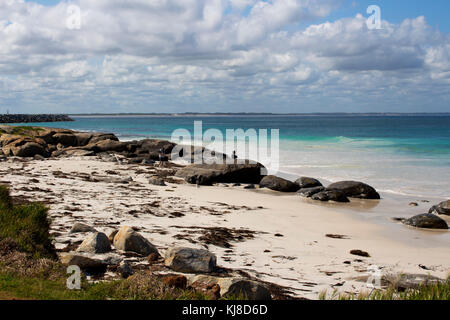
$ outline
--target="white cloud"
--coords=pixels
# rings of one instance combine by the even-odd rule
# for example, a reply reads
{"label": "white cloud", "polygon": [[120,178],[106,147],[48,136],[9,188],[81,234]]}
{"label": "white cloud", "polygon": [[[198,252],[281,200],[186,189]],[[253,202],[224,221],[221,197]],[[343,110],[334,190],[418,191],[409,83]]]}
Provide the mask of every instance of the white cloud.
{"label": "white cloud", "polygon": [[[145,109],[161,104],[187,111],[207,105],[217,111],[229,106],[231,100],[237,111],[250,107],[257,111],[309,111],[314,110],[333,111],[330,106],[338,108],[368,108],[377,102],[367,103],[367,96],[376,96],[390,103],[400,101],[407,106],[419,106],[436,95],[435,105],[445,105],[450,77],[450,37],[432,29],[423,17],[408,19],[397,25],[383,21],[381,30],[368,30],[363,15],[313,25],[314,19],[328,16],[333,8],[333,2],[325,0],[277,0],[267,1],[245,0],[83,0],[47,7],[18,0],[0,2],[0,105],[15,103],[28,110],[38,105],[43,109],[64,108],[71,112],[84,111],[82,105],[93,104],[87,110],[92,111],[103,104],[112,104],[119,108],[136,108],[130,111],[162,111]],[[79,5],[81,10],[81,27],[78,31],[66,28],[67,8],[70,4]],[[289,29],[299,23],[311,23],[305,30]],[[307,109],[298,110],[299,97],[307,104]]]}

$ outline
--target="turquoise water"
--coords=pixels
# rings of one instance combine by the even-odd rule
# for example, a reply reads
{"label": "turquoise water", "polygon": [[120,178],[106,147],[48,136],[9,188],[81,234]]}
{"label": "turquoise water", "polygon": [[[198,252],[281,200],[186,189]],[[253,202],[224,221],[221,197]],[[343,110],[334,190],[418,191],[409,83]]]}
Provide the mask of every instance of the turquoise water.
{"label": "turquoise water", "polygon": [[385,193],[441,199],[450,198],[450,116],[341,116],[322,115],[318,116],[236,116],[218,117],[214,116],[194,117],[181,116],[175,117],[149,117],[145,116],[115,117],[74,117],[75,122],[69,122],[46,124],[32,124],[89,131],[112,132],[124,140],[148,138],[169,138],[175,129],[184,128],[193,132],[193,121],[203,121],[203,129],[216,128],[225,133],[225,129],[279,129],[280,137],[280,171],[286,174],[314,176],[327,182],[350,179],[365,181]]}

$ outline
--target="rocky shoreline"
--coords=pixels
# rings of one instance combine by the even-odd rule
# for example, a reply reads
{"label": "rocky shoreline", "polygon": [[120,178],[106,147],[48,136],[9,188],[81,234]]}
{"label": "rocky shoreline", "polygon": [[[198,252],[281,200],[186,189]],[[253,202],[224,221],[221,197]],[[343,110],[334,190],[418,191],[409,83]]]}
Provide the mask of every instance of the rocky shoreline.
{"label": "rocky shoreline", "polygon": [[61,114],[0,114],[0,124],[11,123],[31,123],[52,122],[69,122],[74,120],[67,115]]}
{"label": "rocky shoreline", "polygon": [[[303,177],[293,182],[274,176],[264,176],[261,171],[263,165],[256,163],[181,166],[171,163],[165,168],[155,167],[159,149],[164,148],[169,158],[175,144],[162,140],[149,140],[122,142],[113,134],[76,132],[71,130],[42,128],[18,128],[2,126],[0,130],[1,160],[8,164],[2,171],[3,184],[10,184],[20,201],[41,201],[51,206],[53,233],[61,261],[66,264],[77,264],[93,279],[113,279],[117,277],[128,277],[142,269],[160,275],[173,286],[195,288],[216,298],[241,293],[252,299],[288,299],[299,295],[276,281],[261,280],[262,275],[244,270],[255,262],[233,250],[237,245],[265,235],[268,231],[226,227],[221,225],[229,216],[263,212],[264,206],[236,206],[222,201],[204,205],[191,203],[180,190],[182,185],[239,187],[260,189],[306,197],[319,201],[348,202],[353,198],[379,202],[380,195],[371,187],[361,182],[347,181],[335,183],[325,187],[318,179]],[[448,201],[430,208],[430,216],[425,215],[404,221],[408,226],[444,229],[440,216],[448,212]],[[191,221],[177,224],[166,222],[185,219],[199,214],[212,220],[207,225],[195,224]],[[226,262],[235,259],[242,261],[240,268],[227,268],[220,266],[221,261]],[[273,255],[275,261],[294,261],[297,257]],[[335,233],[326,235],[331,239],[350,239],[346,236]],[[285,236],[277,231],[274,235],[275,242]],[[355,259],[350,265],[365,263],[362,259]],[[178,245],[167,244],[167,238],[174,240]],[[264,250],[264,254],[270,254],[273,248]],[[354,249],[350,254],[363,251]]]}

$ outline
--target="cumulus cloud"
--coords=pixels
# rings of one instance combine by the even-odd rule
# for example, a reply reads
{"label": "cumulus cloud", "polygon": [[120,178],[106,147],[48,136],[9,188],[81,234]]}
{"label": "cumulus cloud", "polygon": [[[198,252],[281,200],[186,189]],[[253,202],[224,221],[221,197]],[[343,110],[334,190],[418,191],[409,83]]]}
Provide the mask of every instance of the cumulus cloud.
{"label": "cumulus cloud", "polygon": [[[106,111],[124,112],[139,111],[158,112],[165,105],[167,111],[265,111],[270,112],[339,111],[390,111],[399,104],[419,109],[432,99],[438,109],[448,103],[448,87],[450,79],[450,37],[431,28],[424,17],[406,19],[398,25],[383,20],[381,30],[368,30],[365,16],[360,15],[319,24],[316,19],[326,18],[335,7],[335,2],[327,0],[108,0],[62,2],[49,7],[21,0],[0,1],[0,104],[23,112],[61,110],[69,112]],[[80,28],[68,28],[67,20],[74,13],[68,9],[73,4],[80,8]],[[380,99],[384,99],[383,110],[378,109]],[[300,29],[300,24],[310,24]]]}

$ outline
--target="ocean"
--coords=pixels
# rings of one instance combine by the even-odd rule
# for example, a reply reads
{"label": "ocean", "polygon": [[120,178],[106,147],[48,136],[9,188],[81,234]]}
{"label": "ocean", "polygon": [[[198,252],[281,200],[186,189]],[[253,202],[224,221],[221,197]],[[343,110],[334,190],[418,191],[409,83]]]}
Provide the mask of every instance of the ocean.
{"label": "ocean", "polygon": [[280,143],[280,175],[289,177],[306,176],[315,177],[326,183],[344,180],[356,180],[368,183],[385,195],[389,194],[430,199],[450,199],[450,115],[367,116],[357,115],[325,115],[278,115],[194,116],[73,116],[74,122],[31,124],[85,131],[110,132],[114,133],[122,140],[129,140],[149,138],[169,139],[175,129],[183,128],[193,132],[194,121],[202,121],[204,130],[212,128],[218,129],[225,134],[225,129],[279,129]]}

